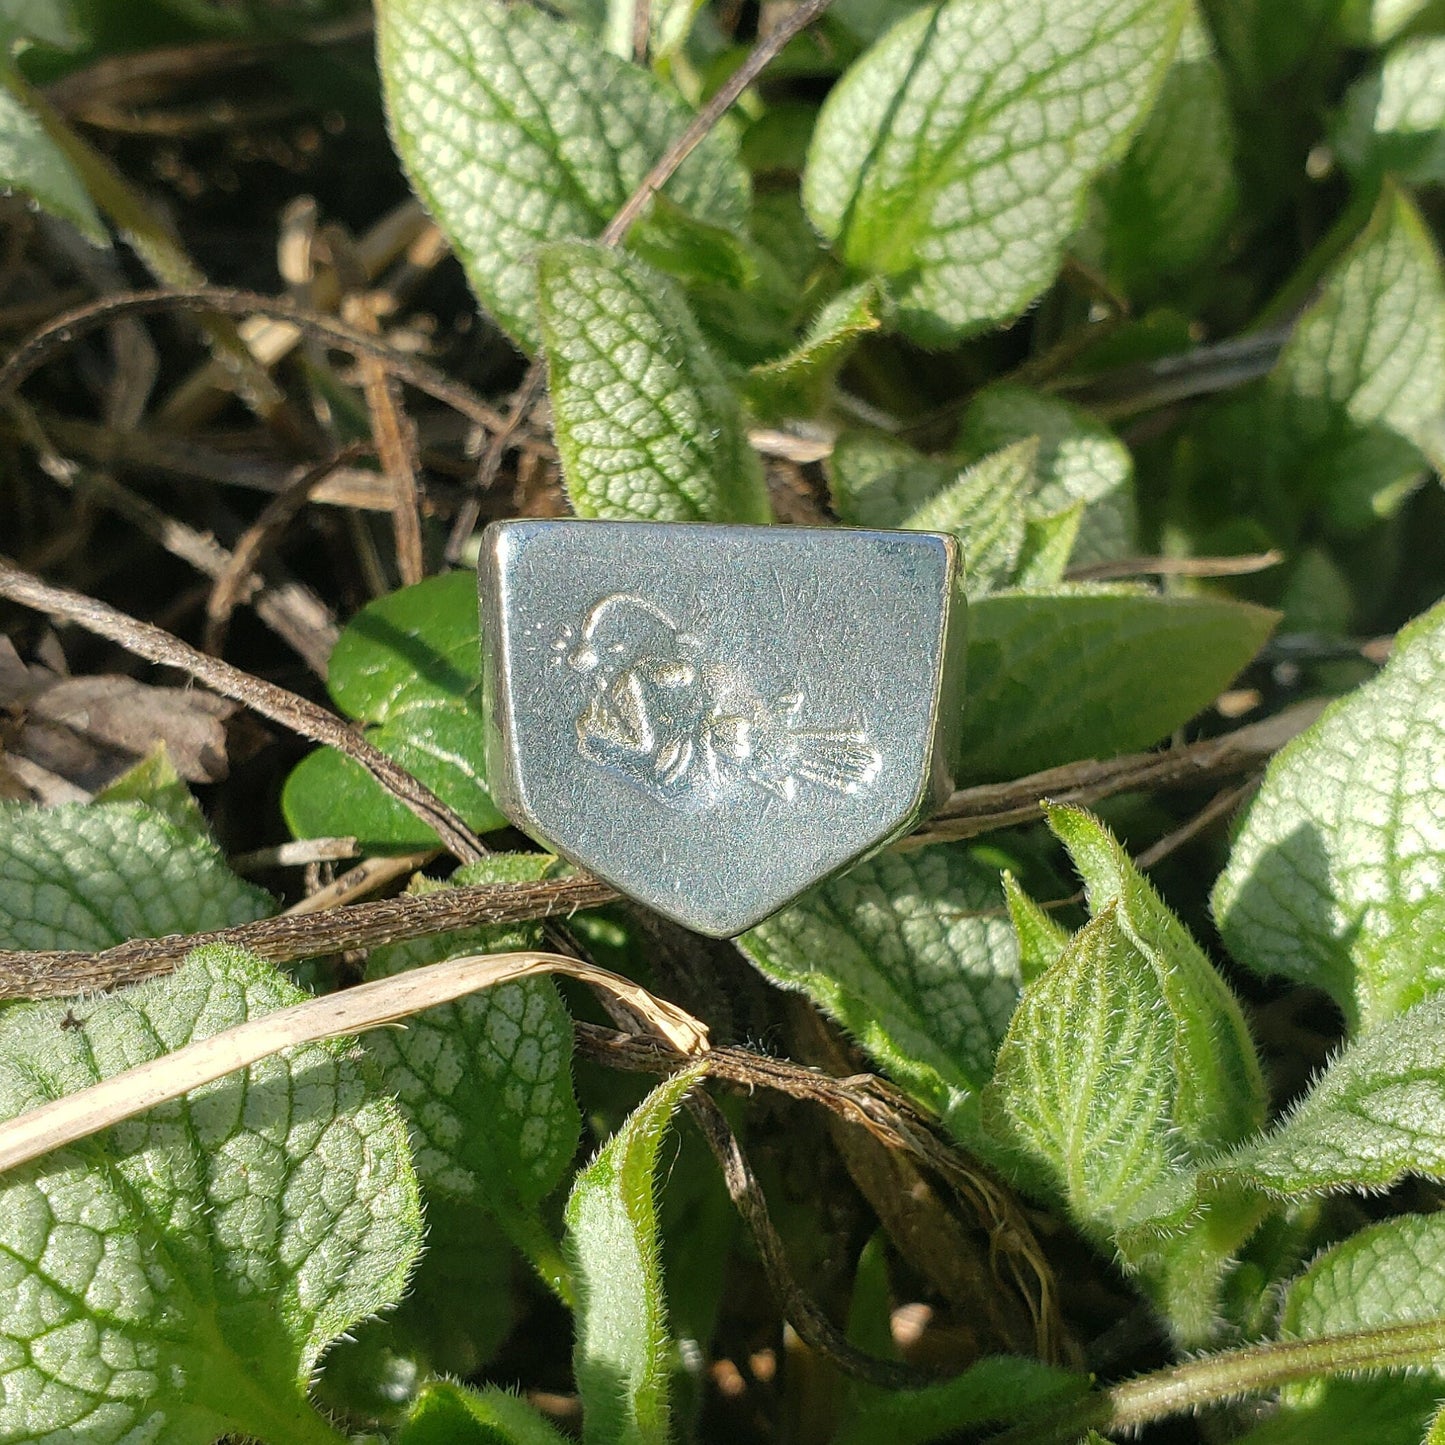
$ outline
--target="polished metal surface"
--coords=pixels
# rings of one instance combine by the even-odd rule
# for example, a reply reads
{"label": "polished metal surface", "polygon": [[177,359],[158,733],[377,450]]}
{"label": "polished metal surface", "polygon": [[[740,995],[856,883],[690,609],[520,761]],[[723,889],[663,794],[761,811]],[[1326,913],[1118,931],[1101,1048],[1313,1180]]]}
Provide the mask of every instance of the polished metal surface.
{"label": "polished metal surface", "polygon": [[649,907],[701,933],[728,937],[760,921],[808,888],[909,828],[950,791],[945,728],[961,711],[964,603],[954,541],[928,532],[568,521],[507,521],[487,528],[479,569],[490,788],[499,807],[525,832]]}

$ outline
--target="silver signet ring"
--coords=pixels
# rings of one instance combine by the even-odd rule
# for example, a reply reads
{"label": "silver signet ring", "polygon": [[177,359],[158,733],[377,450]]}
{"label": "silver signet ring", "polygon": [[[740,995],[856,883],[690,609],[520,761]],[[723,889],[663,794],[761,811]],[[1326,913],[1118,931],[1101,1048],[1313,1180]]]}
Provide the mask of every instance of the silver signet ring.
{"label": "silver signet ring", "polygon": [[484,535],[479,571],[489,785],[497,805],[521,830],[646,906],[701,934],[729,937],[759,922],[819,882],[909,829],[950,792],[950,733],[961,712],[965,607],[956,542],[928,532],[562,520],[519,520],[492,524]]}

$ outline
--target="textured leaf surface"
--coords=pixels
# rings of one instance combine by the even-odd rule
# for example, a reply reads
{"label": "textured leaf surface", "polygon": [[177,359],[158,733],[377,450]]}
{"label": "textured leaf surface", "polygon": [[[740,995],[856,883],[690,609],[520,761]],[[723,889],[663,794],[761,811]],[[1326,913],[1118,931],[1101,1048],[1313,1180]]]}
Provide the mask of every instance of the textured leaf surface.
{"label": "textured leaf surface", "polygon": [[1264,1114],[1264,1083],[1238,1003],[1189,935],[1103,826],[1080,809],[1053,808],[1049,818],[1084,878],[1093,920],[1026,989],[1003,1046],[986,1108],[988,1121],[1031,1162],[1031,1171],[1063,1199],[1086,1227],[1114,1238],[1143,1220],[1183,1183],[1184,1170],[1213,1151],[1236,1143],[1258,1129]]}
{"label": "textured leaf surface", "polygon": [[[1315,1260],[1290,1286],[1281,1315],[1281,1337],[1307,1338],[1429,1320],[1445,1317],[1445,1215],[1404,1214],[1359,1231]],[[1444,1355],[1436,1367],[1445,1373]]]}
{"label": "textured leaf surface", "polygon": [[1355,1028],[1371,1028],[1445,982],[1445,606],[1439,606],[1400,633],[1392,658],[1380,676],[1336,703],[1272,762],[1213,895],[1222,935],[1234,956],[1261,974],[1280,975],[1322,988],[1334,998]]}
{"label": "textured leaf surface", "polygon": [[[107,232],[80,178],[64,154],[46,134],[41,123],[21,101],[0,86],[0,191],[9,194],[13,189],[29,197],[53,215],[72,224],[95,245],[108,245]],[[0,16],[0,37],[10,28],[4,18]]]}
{"label": "textured leaf surface", "polygon": [[577,1177],[566,1209],[568,1240],[580,1289],[574,1367],[584,1410],[584,1440],[595,1445],[667,1445],[670,1414],[668,1387],[671,1353],[658,1251],[655,1175],[660,1148],[677,1107],[698,1078],[697,1070],[683,1070],[655,1088]]}
{"label": "textured leaf surface", "polygon": [[[1105,828],[1081,809],[1053,808],[1049,818],[1084,879],[1093,918],[1025,988],[983,1102],[983,1125],[1015,1162],[1018,1176],[1036,1192],[1060,1200],[1094,1241],[1112,1248],[1138,1275],[1182,1342],[1206,1340],[1217,1325],[1217,1286],[1231,1251],[1253,1229],[1259,1210],[1249,1202],[1212,1197],[1201,1214],[1192,1171],[1201,1161],[1253,1134],[1263,1121],[1265,1102],[1262,1076],[1238,1003],[1191,938]],[[1023,917],[1032,948],[1047,955],[1059,946],[1016,897],[1010,909]]]}
{"label": "textured leaf surface", "polygon": [[[333,1441],[335,1437],[305,1401],[306,1381],[327,1342],[399,1296],[422,1239],[416,1187],[399,1110],[374,1093],[352,1045],[334,1042],[290,1050],[7,1175],[0,1183],[0,1442],[158,1442],[202,1445],[227,1432],[279,1441]],[[65,1027],[66,1003],[17,1004],[0,1017],[0,1116],[9,1117],[177,1047],[305,997],[268,966],[234,949],[200,949],[175,975],[69,1008],[81,1027]]]}
{"label": "textured leaf surface", "polygon": [[[532,1207],[560,1183],[576,1148],[580,1124],[571,1084],[572,1023],[550,979],[536,979],[492,988],[411,1017],[405,1030],[377,1030],[366,1036],[365,1046],[409,1116],[417,1168],[427,1189],[489,1204],[506,1218]],[[518,951],[539,946],[540,927],[523,924],[449,933],[372,950],[367,978],[379,978],[466,953]],[[452,882],[458,886],[540,879],[555,867],[555,859],[539,854],[493,855],[458,871]]]}
{"label": "textured leaf surface", "polygon": [[839,436],[828,463],[833,504],[841,520],[854,526],[895,528],[946,487],[959,471],[956,464],[923,455],[911,446],[879,432],[846,431]]}
{"label": "textured leaf surface", "polygon": [[1044,0],[952,0],[906,18],[866,52],[831,93],[818,120],[805,171],[804,197],[813,221],[856,270],[888,278],[903,329],[920,341],[937,345],[1019,313],[1054,277],[1064,242],[1081,218],[1085,189],[1094,175],[1123,151],[1161,81],[1185,11],[1181,0],[1079,0],[1064,14]]}
{"label": "textured leaf surface", "polygon": [[539,266],[542,325],[551,384],[555,429],[569,496],[578,515],[619,520],[766,522],[770,516],[761,466],[748,441],[736,393],[671,282],[637,260],[602,246],[568,243],[546,248]]}
{"label": "textured leaf surface", "polygon": [[[593,37],[528,5],[506,5],[493,0],[387,0],[378,7],[378,50],[394,141],[415,186],[451,242],[480,301],[517,340],[532,350],[539,340],[532,261],[541,245],[572,237],[595,238],[690,119],[680,99],[648,73],[606,52]],[[666,194],[704,220],[740,228],[746,218],[748,186],[729,133],[719,128],[708,135],[669,182]]]}
{"label": "textured leaf surface", "polygon": [[1035,467],[1039,483],[1031,496],[1030,515],[1035,518],[1052,517],[1082,501],[1084,508],[1071,561],[1079,565],[1130,555],[1135,545],[1135,510],[1133,492],[1133,460],[1127,447],[1101,422],[1077,406],[1023,387],[1006,383],[986,388],[971,401],[960,426],[958,452],[970,460],[1031,437],[1039,439]]}
{"label": "textured leaf surface", "polygon": [[963,553],[966,592],[971,601],[997,588],[1012,577],[1025,539],[1027,498],[1033,487],[1038,441],[1031,438],[989,455],[964,470],[952,483],[908,516],[902,524],[907,528],[950,533],[958,539]]}
{"label": "textured leaf surface", "polygon": [[1221,599],[1165,597],[1096,587],[1046,593],[1002,592],[981,599],[969,608],[968,692],[959,745],[959,775],[971,781],[1002,780],[1084,757],[1106,757],[1151,745],[1205,707],[1241,669],[1269,634],[1275,615],[1262,609]]}
{"label": "textured leaf surface", "polygon": [[1239,197],[1233,171],[1234,137],[1225,82],[1200,15],[1192,9],[1157,102],[1122,163],[1100,182],[1099,195],[1106,211],[1105,234],[1110,271],[1131,291],[1143,283],[1184,272],[1205,257],[1231,218]]}
{"label": "textured leaf surface", "polygon": [[132,938],[155,937],[228,927],[268,915],[274,907],[268,894],[241,881],[229,869],[214,844],[139,802],[41,808],[0,803],[0,946],[16,949],[103,949]]}
{"label": "textured leaf surface", "polygon": [[1342,162],[1352,171],[1366,175],[1393,172],[1397,177],[1418,184],[1445,180],[1445,36],[1421,36],[1392,47],[1376,70],[1356,82],[1347,93],[1335,136],[1335,146]]}
{"label": "textured leaf surface", "polygon": [[1352,1042],[1327,1066],[1303,1100],[1281,1124],[1210,1170],[1211,1177],[1223,1183],[1238,1182],[1271,1195],[1292,1198],[1346,1188],[1376,1188],[1390,1184],[1408,1172],[1445,1179],[1445,994],[1437,993]]}
{"label": "textured leaf surface", "polygon": [[947,845],[878,856],[809,892],[802,900],[745,934],[740,945],[755,965],[777,985],[804,993],[849,1031],[897,1080],[947,1120],[958,1114],[989,1078],[995,1050],[1019,996],[1018,947],[1010,922],[997,912],[1002,899],[996,854]]}
{"label": "textured leaf surface", "polygon": [[[396,591],[362,608],[341,631],[328,666],[328,685],[338,707],[367,726],[366,737],[444,799],[474,830],[485,833],[505,823],[487,791],[484,769],[485,735],[481,704],[480,645],[475,575],[457,570]],[[301,761],[287,779],[281,800],[287,823],[298,837],[355,836],[364,851],[413,851],[437,845],[436,835],[376,782],[359,764],[333,748],[321,747]]]}

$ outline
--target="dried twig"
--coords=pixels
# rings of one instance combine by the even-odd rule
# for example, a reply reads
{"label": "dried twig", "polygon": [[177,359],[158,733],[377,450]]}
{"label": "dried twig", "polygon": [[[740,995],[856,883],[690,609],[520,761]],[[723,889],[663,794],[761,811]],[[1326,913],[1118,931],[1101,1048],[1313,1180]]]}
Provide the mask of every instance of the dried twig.
{"label": "dried twig", "polygon": [[246,949],[276,964],[350,949],[369,948],[448,931],[562,915],[610,901],[617,896],[608,886],[584,877],[567,879],[464,887],[265,919],[227,929],[155,939],[135,939],[99,953],[68,951],[26,953],[0,951],[0,999],[51,997],[116,986],[173,970],[194,947],[223,943]]}
{"label": "dried twig", "polygon": [[380,784],[437,833],[459,860],[474,861],[486,852],[468,826],[434,793],[337,717],[308,700],[190,647],[169,633],[83,595],[47,585],[0,556],[0,596],[76,624],[160,665],[179,668],[223,695],[242,703],[304,737],[336,747],[362,765]]}
{"label": "dried twig", "polygon": [[684,1011],[618,975],[560,955],[528,952],[465,956],[408,971],[284,1008],[185,1046],[0,1124],[0,1172],[6,1171],[254,1063],[285,1048],[364,1031],[401,1020],[426,1009],[496,985],[548,973],[563,973],[619,998],[684,1057],[700,1054],[709,1046],[706,1027]]}
{"label": "dried twig", "polygon": [[685,1105],[717,1161],[731,1199],[749,1229],[770,1284],[784,1314],[802,1341],[849,1375],[885,1389],[915,1388],[937,1382],[938,1376],[903,1363],[872,1356],[853,1345],[800,1286],[789,1265],[783,1245],[771,1221],[766,1199],[732,1130],[717,1104],[700,1090],[686,1097]]}
{"label": "dried twig", "polygon": [[[552,917],[614,900],[618,895],[610,886],[583,875],[532,883],[483,885],[310,913],[299,931],[300,918],[282,916],[211,933],[133,940],[102,952],[58,951],[0,951],[0,999],[48,997],[113,986],[174,969],[190,950],[204,943],[223,942],[247,948],[277,963],[355,948],[374,946],[480,924]],[[1304,703],[1286,713],[1200,744],[1106,761],[1075,763],[1000,785],[984,785],[956,793],[943,811],[894,845],[901,848],[974,836],[1038,820],[1039,803],[1046,799],[1084,804],[1128,792],[1202,786],[1254,770],[1317,715],[1318,705]]]}
{"label": "dried twig", "polygon": [[[355,444],[320,463],[303,469],[287,488],[264,507],[256,521],[240,536],[229,558],[215,576],[207,601],[203,650],[218,656],[222,651],[232,612],[246,595],[249,582],[264,552],[278,539],[315,490],[334,473],[337,468],[363,454],[366,448]],[[318,674],[325,676],[325,665],[337,637],[334,628],[319,640]]]}
{"label": "dried twig", "polygon": [[249,316],[258,315],[285,321],[322,344],[376,360],[390,375],[442,402],[490,431],[506,425],[497,411],[466,387],[454,381],[431,366],[335,318],[308,311],[259,293],[204,286],[133,292],[107,297],[62,314],[22,342],[0,369],[0,401],[4,400],[50,359],[73,344],[76,339],[123,316],[163,313],[173,311]]}

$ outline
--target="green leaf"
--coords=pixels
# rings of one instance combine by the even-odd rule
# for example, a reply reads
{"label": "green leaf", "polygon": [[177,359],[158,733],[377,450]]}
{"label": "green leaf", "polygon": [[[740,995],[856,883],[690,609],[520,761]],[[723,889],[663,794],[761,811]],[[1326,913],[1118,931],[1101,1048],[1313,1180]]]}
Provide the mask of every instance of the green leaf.
{"label": "green leaf", "polygon": [[661,1145],[678,1105],[700,1077],[699,1069],[687,1069],[659,1084],[577,1177],[567,1207],[568,1242],[580,1290],[574,1368],[584,1410],[584,1440],[592,1445],[668,1445],[670,1411],[668,1389],[671,1354],[658,1252],[655,1176]]}
{"label": "green leaf", "polygon": [[771,519],[761,465],[748,443],[737,395],[671,283],[638,261],[605,247],[573,242],[547,247],[539,265],[542,326],[550,375],[555,429],[570,500],[580,516],[627,520],[764,522]]}
{"label": "green leaf", "polygon": [[1225,943],[1238,960],[1263,975],[1279,975],[1321,988],[1336,1000],[1353,1028],[1370,1030],[1445,982],[1445,607],[1439,605],[1400,633],[1391,659],[1380,676],[1339,701],[1273,760],[1214,891],[1213,905]]}
{"label": "green leaf", "polygon": [[109,245],[107,231],[82,181],[63,152],[46,133],[39,119],[19,99],[0,86],[0,191],[18,191],[34,200],[42,209],[71,224],[96,246]]}
{"label": "green leaf", "polygon": [[954,0],[916,13],[889,31],[846,73],[822,107],[804,178],[804,198],[813,221],[855,271],[887,278],[903,331],[925,344],[940,345],[1018,314],[1053,280],[1066,241],[1081,219],[1088,182],[1123,151],[1162,81],[1185,11],[1182,0],[1077,0],[1063,25],[1047,0]]}
{"label": "green leaf", "polygon": [[1083,1398],[1091,1387],[1088,1377],[1029,1359],[1001,1356],[979,1359],[961,1374],[943,1384],[912,1390],[875,1392],[845,1420],[831,1445],[873,1445],[884,1440],[890,1445],[920,1445],[988,1425],[1022,1421]]}
{"label": "green leaf", "polygon": [[1058,962],[1071,938],[1070,933],[1024,891],[1011,872],[1005,870],[1002,877],[1006,903],[1019,944],[1021,982],[1026,985],[1040,977]]}
{"label": "green leaf", "polygon": [[148,755],[98,792],[94,801],[103,804],[130,802],[140,803],[160,814],[183,833],[204,844],[214,843],[208,824],[193,794],[175,769],[164,740],[156,743]]}
{"label": "green leaf", "polygon": [[1281,475],[1304,472],[1290,483],[1294,494],[1322,498],[1335,525],[1349,532],[1392,513],[1425,473],[1426,461],[1445,410],[1445,276],[1431,235],[1413,205],[1397,187],[1387,183],[1369,225],[1326,281],[1321,297],[1301,318],[1265,385],[1268,424],[1278,430],[1267,451]]}
{"label": "green leaf", "polygon": [[[1441,1318],[1445,1313],[1445,1215],[1404,1214],[1359,1231],[1314,1260],[1306,1271],[1290,1285],[1280,1317],[1280,1338],[1307,1339]],[[1436,1371],[1445,1373],[1444,1354],[1436,1363]]]}
{"label": "green leaf", "polygon": [[999,1053],[996,1072],[983,1100],[985,1127],[1014,1158],[1016,1174],[1032,1192],[1061,1202],[1096,1242],[1107,1243],[1177,1207],[1190,1160],[1187,1142],[1174,1126],[1174,1094],[1185,1021],[1172,1010],[1156,966],[1120,924],[1117,907],[1110,906],[1074,935],[1054,966],[1027,987]]}
{"label": "green leaf", "polygon": [[1208,1170],[1208,1181],[1223,1185],[1240,1184],[1274,1197],[1301,1198],[1347,1188],[1379,1189],[1410,1173],[1445,1179],[1445,993],[1436,993],[1393,1019],[1389,1018],[1349,1045],[1328,1064],[1311,1089],[1283,1122]]}
{"label": "green leaf", "polygon": [[350,717],[369,724],[387,723],[414,705],[436,703],[453,704],[480,696],[480,655],[476,577],[470,569],[447,572],[379,598],[358,611],[342,629],[328,661],[328,689],[335,703]]}
{"label": "green leaf", "polygon": [[1354,83],[1347,93],[1334,136],[1336,151],[1344,165],[1355,174],[1370,178],[1390,171],[1401,180],[1417,184],[1445,181],[1445,36],[1421,36],[1392,47],[1377,69]]}
{"label": "green leaf", "polygon": [[1173,1113],[1182,1141],[1194,1156],[1239,1140],[1259,1129],[1265,1114],[1265,1089],[1254,1047],[1237,1000],[1188,932],[1105,826],[1082,808],[1054,805],[1047,809],[1050,826],[1065,845],[1084,882],[1089,909],[1096,915],[1113,905],[1120,928],[1156,972],[1165,1001],[1179,1021],[1180,1074]]}
{"label": "green leaf", "polygon": [[948,462],[927,457],[907,444],[879,432],[845,431],[838,437],[828,463],[832,502],[841,520],[851,525],[893,529],[947,486],[959,469]]}
{"label": "green leaf", "polygon": [[1004,592],[985,597],[970,606],[969,686],[957,756],[959,777],[972,781],[1005,780],[1080,758],[1110,756],[1151,745],[1200,711],[1224,689],[1269,635],[1275,615],[1263,609],[1218,598],[1169,597],[1103,588],[1083,588],[1049,593]]}
{"label": "green leaf", "polygon": [[[419,1205],[401,1115],[375,1092],[353,1044],[334,1041],[296,1047],[14,1171],[0,1182],[0,1442],[83,1440],[92,1445],[147,1439],[170,1445],[206,1445],[221,1434],[251,1435],[279,1445],[334,1445],[339,1438],[306,1403],[306,1384],[327,1342],[399,1297],[422,1241]],[[0,1016],[0,1117],[6,1118],[304,997],[269,966],[233,948],[198,949],[175,974],[86,1003],[17,1004]]]}
{"label": "green leaf", "polygon": [[911,513],[903,522],[903,527],[954,534],[964,553],[966,595],[972,600],[991,592],[1011,578],[1022,549],[1026,527],[1025,505],[1035,481],[1035,463],[1039,448],[1036,437],[1003,448],[965,469],[949,486]]}
{"label": "green leaf", "polygon": [[274,911],[270,896],[233,875],[213,843],[178,827],[161,814],[138,802],[40,808],[0,803],[0,946],[16,949],[104,949],[127,940],[223,928],[258,919]]}
{"label": "green leaf", "polygon": [[1015,572],[1015,584],[1024,591],[1048,591],[1057,589],[1063,580],[1072,555],[1076,550],[1086,506],[1081,500],[1052,515],[1026,519],[1023,542]]}
{"label": "green leaf", "polygon": [[[1437,1319],[1445,1312],[1445,1216],[1404,1215],[1361,1230],[1317,1258],[1290,1286],[1280,1313],[1280,1339],[1305,1340]],[[1277,1417],[1245,1438],[1248,1445],[1306,1445],[1321,1439],[1353,1445],[1419,1445],[1440,1393],[1440,1379],[1426,1374],[1423,1378],[1347,1379],[1325,1377],[1284,1387]]]}
{"label": "green leaf", "polygon": [[[493,0],[384,0],[378,7],[378,55],[394,141],[413,183],[459,255],[477,298],[522,345],[533,350],[540,340],[532,259],[549,242],[597,236],[671,142],[687,127],[690,116],[676,93],[648,73],[607,53],[591,36],[528,5],[506,5]],[[729,131],[717,128],[708,134],[665,187],[668,196],[703,220],[741,230],[749,204],[747,180]]]}
{"label": "green leaf", "polygon": [[1052,517],[1080,502],[1085,504],[1071,561],[1080,565],[1119,558],[1135,551],[1135,510],[1133,492],[1133,460],[1128,449],[1106,426],[1081,408],[1024,387],[1005,383],[986,388],[973,398],[962,420],[957,445],[958,454],[970,460],[1031,437],[1038,439],[1037,486],[1031,498],[1030,516],[1039,519]]}
{"label": "green leaf", "polygon": [[877,856],[809,892],[802,900],[742,936],[743,953],[776,985],[804,993],[854,1036],[899,1082],[958,1131],[969,1131],[963,1112],[991,1074],[994,1054],[1019,996],[1018,945],[1007,919],[999,915],[1000,885],[996,853],[947,845]]}
{"label": "green leaf", "polygon": [[1383,45],[1396,36],[1421,14],[1429,10],[1432,0],[1345,0],[1341,13],[1341,28],[1349,38],[1362,44]]}
{"label": "green leaf", "polygon": [[880,284],[868,280],[832,298],[820,310],[797,345],[785,355],[753,367],[746,381],[746,394],[755,412],[766,417],[811,416],[820,409],[840,368],[861,337],[881,329],[886,301]]}
{"label": "green leaf", "polygon": [[[470,571],[454,571],[390,593],[360,610],[342,630],[328,664],[328,684],[335,702],[354,719],[367,724],[366,737],[444,799],[476,832],[489,832],[506,822],[487,791],[484,769],[485,725],[481,707],[480,641],[475,577]],[[350,757],[325,746],[304,758],[287,778],[281,802],[288,825],[298,837],[355,836],[363,851],[416,851],[437,845],[437,836]]]}
{"label": "green leaf", "polygon": [[[428,1191],[479,1202],[496,1214],[504,1229],[545,1273],[556,1273],[536,1205],[561,1182],[576,1150],[581,1124],[571,1084],[572,1022],[551,980],[536,979],[492,988],[409,1018],[406,1030],[378,1030],[366,1035],[365,1046],[408,1115],[417,1169]],[[367,978],[380,978],[461,954],[520,951],[540,946],[540,925],[495,926],[433,936],[374,950],[368,962]],[[540,854],[493,855],[456,872],[454,885],[532,881],[555,870],[556,859]],[[444,885],[421,883],[411,891],[431,892]]]}
{"label": "green leaf", "polygon": [[[1259,1210],[1246,1201],[1212,1198],[1208,1219],[1200,1219],[1192,1171],[1202,1160],[1256,1132],[1265,1116],[1264,1082],[1238,1003],[1189,935],[1103,826],[1082,810],[1056,807],[1048,816],[1083,877],[1093,918],[1025,988],[983,1102],[983,1125],[1015,1161],[1017,1175],[1036,1192],[1062,1201],[1086,1233],[1137,1271],[1182,1341],[1207,1339],[1217,1325],[1217,1291],[1228,1256],[1254,1227]],[[1041,940],[1045,955],[1059,947],[1056,936]],[[1036,908],[1029,922],[1032,939],[1040,935]]]}
{"label": "green leaf", "polygon": [[1105,212],[1104,232],[1110,271],[1131,295],[1144,284],[1185,272],[1202,261],[1218,242],[1238,203],[1233,167],[1234,137],[1225,83],[1203,22],[1192,7],[1155,107],[1122,163],[1100,181],[1099,193]]}
{"label": "green leaf", "polygon": [[397,1436],[397,1445],[565,1445],[565,1439],[524,1399],[491,1385],[478,1391],[438,1379],[427,1384],[420,1393],[407,1420]]}

